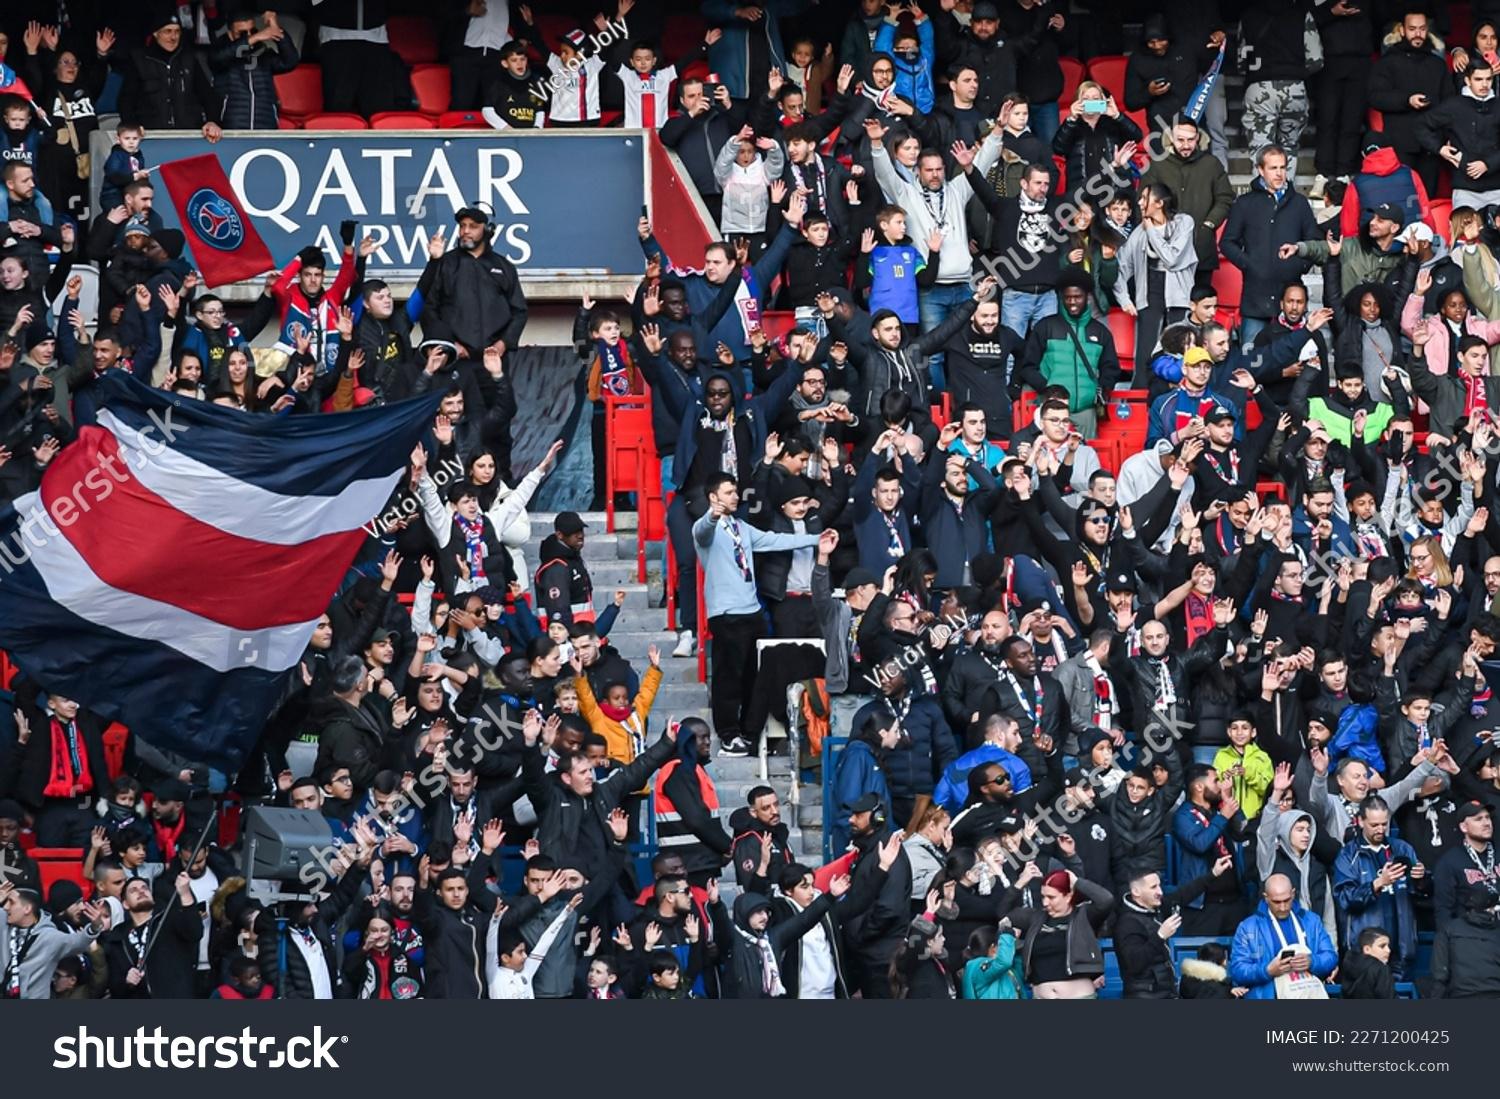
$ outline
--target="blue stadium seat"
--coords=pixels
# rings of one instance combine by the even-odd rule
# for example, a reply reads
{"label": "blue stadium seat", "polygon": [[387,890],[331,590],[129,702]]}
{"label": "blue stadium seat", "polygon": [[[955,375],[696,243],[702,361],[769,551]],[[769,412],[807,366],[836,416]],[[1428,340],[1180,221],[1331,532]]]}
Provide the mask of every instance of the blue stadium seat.
{"label": "blue stadium seat", "polygon": [[1105,984],[1098,994],[1101,999],[1123,999],[1123,985],[1117,956],[1114,951],[1112,939],[1100,940],[1100,945],[1105,965]]}

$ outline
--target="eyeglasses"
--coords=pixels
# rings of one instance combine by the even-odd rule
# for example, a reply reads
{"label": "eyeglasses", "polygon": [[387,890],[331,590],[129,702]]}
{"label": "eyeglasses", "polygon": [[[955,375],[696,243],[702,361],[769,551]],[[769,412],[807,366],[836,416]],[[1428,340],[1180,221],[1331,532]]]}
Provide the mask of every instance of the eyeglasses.
{"label": "eyeglasses", "polygon": [[1085,518],[1084,522],[1091,524],[1107,524],[1110,518],[1106,515],[1093,515]]}
{"label": "eyeglasses", "polygon": [[1413,563],[1422,563],[1432,560],[1430,553],[1420,555],[1413,553],[1411,559]]}
{"label": "eyeglasses", "polygon": [[1058,425],[1065,425],[1069,422],[1069,418],[1065,416],[1063,417],[1044,417],[1042,422],[1047,424]]}

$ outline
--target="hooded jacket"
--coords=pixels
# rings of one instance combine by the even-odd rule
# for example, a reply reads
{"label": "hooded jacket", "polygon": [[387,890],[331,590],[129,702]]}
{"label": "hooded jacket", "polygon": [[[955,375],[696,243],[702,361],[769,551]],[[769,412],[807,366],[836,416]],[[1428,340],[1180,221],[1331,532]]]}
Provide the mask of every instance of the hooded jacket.
{"label": "hooded jacket", "polygon": [[1093,410],[1098,396],[1110,393],[1118,381],[1121,369],[1113,338],[1106,324],[1095,318],[1092,305],[1086,304],[1081,314],[1074,319],[1062,306],[1060,291],[1058,312],[1033,325],[1021,353],[1019,378],[1022,382],[1038,392],[1050,385],[1062,385],[1069,390],[1071,412]]}
{"label": "hooded jacket", "polygon": [[[771,923],[761,932],[751,931],[749,917],[758,910],[772,910],[772,903],[762,894],[747,891],[736,897],[733,906],[734,936],[729,946],[731,964],[724,997],[744,999],[782,997],[790,995],[781,972],[782,960],[790,948],[820,922],[834,905],[832,894],[823,894],[804,910],[790,912],[784,921]],[[768,990],[769,972],[762,943],[768,946],[775,963],[780,990]]]}
{"label": "hooded jacket", "polygon": [[[1130,54],[1125,71],[1124,107],[1132,111],[1146,111],[1153,130],[1158,117],[1170,119],[1182,112],[1195,90],[1201,72],[1205,71],[1217,51],[1206,46],[1206,37],[1202,43],[1184,39],[1174,32],[1163,15],[1151,15],[1144,21],[1141,39],[1142,43],[1158,38],[1168,40],[1167,52],[1160,57],[1142,47]],[[1151,95],[1150,84],[1157,80],[1164,80],[1171,86],[1161,95]]]}
{"label": "hooded jacket", "polygon": [[893,20],[883,20],[874,40],[873,52],[890,58],[895,69],[894,92],[924,114],[932,111],[934,103],[933,72],[936,60],[932,19],[927,18],[915,25],[919,43],[918,56],[911,60],[896,55],[893,50],[897,27]]}
{"label": "hooded jacket", "polygon": [[883,830],[856,838],[855,845],[858,853],[852,869],[851,895],[874,893],[875,899],[863,910],[851,913],[844,919],[845,940],[859,985],[868,998],[872,989],[888,989],[888,965],[903,942],[911,919],[910,904],[912,869],[904,849],[899,850],[889,871],[881,871],[877,849],[886,838]]}
{"label": "hooded jacket", "polygon": [[1345,953],[1339,967],[1339,981],[1342,999],[1396,999],[1394,976],[1387,965],[1359,950],[1357,945],[1349,948]]}
{"label": "hooded jacket", "polygon": [[[1273,874],[1284,874],[1292,881],[1300,904],[1319,917],[1331,939],[1338,932],[1332,891],[1329,887],[1328,866],[1314,854],[1319,831],[1316,817],[1302,809],[1283,813],[1272,799],[1267,802],[1256,833],[1256,868],[1259,880],[1263,882]],[[1297,822],[1305,818],[1310,822],[1312,833],[1307,851],[1298,856],[1290,841],[1290,832]]]}
{"label": "hooded jacket", "polygon": [[[687,872],[691,875],[706,872],[717,874],[732,850],[731,838],[720,822],[718,808],[709,806],[704,796],[700,775],[707,777],[698,758],[697,739],[690,735],[682,735],[677,742],[676,758],[663,765],[657,788],[658,843],[664,849],[670,848],[681,855]],[[665,811],[675,814],[675,820],[666,820]]]}
{"label": "hooded jacket", "polygon": [[882,766],[882,758],[868,742],[862,739],[853,739],[839,755],[832,794],[832,821],[830,830],[829,849],[836,855],[842,854],[850,844],[849,814],[846,808],[866,793],[875,793],[880,800],[885,814],[892,813],[892,797]]}
{"label": "hooded jacket", "polygon": [[1407,877],[1377,893],[1374,888],[1375,878],[1387,862],[1404,861],[1409,868],[1419,861],[1412,847],[1402,840],[1389,838],[1383,848],[1376,850],[1367,845],[1362,835],[1357,835],[1343,846],[1334,866],[1334,889],[1343,941],[1352,944],[1366,927],[1381,927],[1392,936],[1391,967],[1399,974],[1409,971],[1417,952],[1417,931],[1411,891],[1425,887],[1426,880]]}
{"label": "hooded jacket", "polygon": [[1345,192],[1340,213],[1340,235],[1346,239],[1355,237],[1368,223],[1374,209],[1384,204],[1392,204],[1403,211],[1405,226],[1419,221],[1432,226],[1429,198],[1425,186],[1416,171],[1401,163],[1395,148],[1382,146],[1364,155],[1359,172],[1352,178]]}
{"label": "hooded jacket", "polygon": [[551,621],[560,621],[570,626],[576,622],[593,621],[595,615],[593,601],[592,581],[580,552],[564,543],[558,534],[552,533],[542,540],[538,555],[541,562],[535,581],[538,602],[537,615],[544,628]]}
{"label": "hooded jacket", "polygon": [[[729,818],[729,831],[733,836],[731,854],[737,883],[742,891],[770,894],[772,885],[778,883],[780,870],[795,861],[789,838],[789,827],[784,821],[773,827],[767,826],[752,815],[748,807],[742,806],[734,811]],[[764,845],[768,842],[773,846],[767,876],[757,874]]]}
{"label": "hooded jacket", "polygon": [[1111,859],[1117,885],[1122,894],[1128,893],[1128,880],[1137,874],[1149,871],[1164,872],[1166,865],[1165,837],[1172,827],[1172,807],[1182,790],[1182,764],[1177,752],[1165,752],[1160,758],[1167,768],[1169,777],[1164,787],[1151,791],[1138,803],[1132,803],[1124,790],[1119,791],[1110,801]]}

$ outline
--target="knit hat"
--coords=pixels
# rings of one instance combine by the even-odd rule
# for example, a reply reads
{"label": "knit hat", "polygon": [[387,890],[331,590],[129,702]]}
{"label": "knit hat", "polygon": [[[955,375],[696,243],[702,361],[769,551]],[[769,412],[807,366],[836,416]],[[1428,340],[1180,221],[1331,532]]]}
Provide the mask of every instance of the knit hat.
{"label": "knit hat", "polygon": [[60,879],[53,882],[48,895],[47,906],[49,911],[55,916],[60,915],[75,903],[83,900],[83,891],[79,885],[69,879]]}
{"label": "knit hat", "polygon": [[563,41],[569,44],[576,50],[581,50],[586,40],[586,34],[581,28],[572,30],[563,36]]}
{"label": "knit hat", "polygon": [[0,820],[7,820],[19,822],[24,821],[24,812],[19,803],[11,799],[0,799]]}

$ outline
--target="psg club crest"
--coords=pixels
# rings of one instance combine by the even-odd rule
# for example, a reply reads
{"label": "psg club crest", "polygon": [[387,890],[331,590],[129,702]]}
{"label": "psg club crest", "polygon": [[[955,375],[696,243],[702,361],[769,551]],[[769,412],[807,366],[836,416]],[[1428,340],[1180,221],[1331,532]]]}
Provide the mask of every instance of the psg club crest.
{"label": "psg club crest", "polygon": [[200,188],[190,196],[186,205],[187,217],[196,235],[203,243],[222,251],[236,251],[245,240],[245,228],[241,218],[233,203],[211,188]]}

